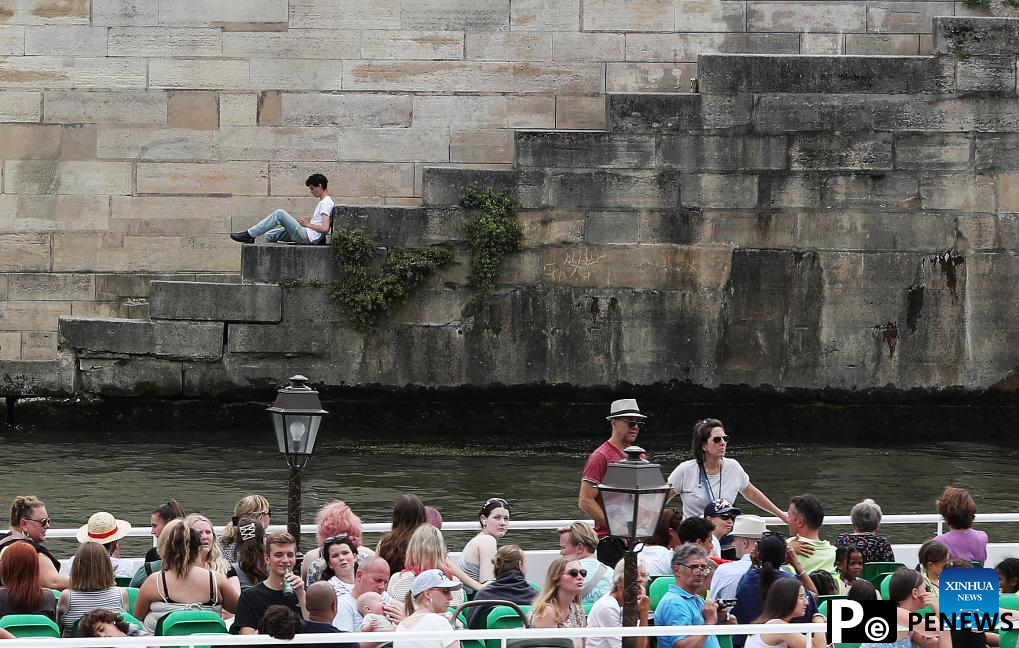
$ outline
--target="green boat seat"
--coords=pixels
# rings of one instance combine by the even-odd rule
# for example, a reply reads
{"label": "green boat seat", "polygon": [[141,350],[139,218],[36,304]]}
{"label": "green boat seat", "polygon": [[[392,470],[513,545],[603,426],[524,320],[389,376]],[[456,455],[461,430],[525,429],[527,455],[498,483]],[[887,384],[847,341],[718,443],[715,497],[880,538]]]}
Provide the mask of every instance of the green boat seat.
{"label": "green boat seat", "polygon": [[25,614],[12,614],[0,618],[0,627],[8,631],[17,638],[59,638],[61,634],[60,629],[52,619],[43,615]]}

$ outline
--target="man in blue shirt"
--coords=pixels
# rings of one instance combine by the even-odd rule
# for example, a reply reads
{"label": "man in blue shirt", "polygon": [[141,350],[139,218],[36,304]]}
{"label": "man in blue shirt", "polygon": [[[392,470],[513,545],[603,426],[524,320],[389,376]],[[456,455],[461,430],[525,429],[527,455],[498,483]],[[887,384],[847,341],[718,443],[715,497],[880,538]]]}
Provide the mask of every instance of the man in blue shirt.
{"label": "man in blue shirt", "polygon": [[[708,554],[702,547],[692,544],[683,544],[675,550],[671,564],[676,583],[671,586],[655,610],[655,626],[713,625],[719,622],[720,611],[717,602],[713,600],[706,601],[696,593],[703,589],[710,571]],[[658,640],[658,648],[720,648],[716,636],[694,635],[660,636]],[[722,609],[723,622],[736,622],[732,619],[726,619],[725,611]]]}

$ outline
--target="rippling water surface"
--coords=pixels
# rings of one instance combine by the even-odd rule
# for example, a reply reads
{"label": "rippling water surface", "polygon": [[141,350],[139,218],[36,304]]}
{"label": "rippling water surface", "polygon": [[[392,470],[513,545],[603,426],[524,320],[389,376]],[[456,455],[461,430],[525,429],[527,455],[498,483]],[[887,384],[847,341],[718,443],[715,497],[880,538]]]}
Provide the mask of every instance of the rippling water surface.
{"label": "rippling water surface", "polygon": [[[211,431],[206,434],[190,432],[147,440],[144,431],[76,441],[72,431],[35,433],[3,432],[0,441],[7,467],[0,477],[0,499],[7,503],[17,494],[35,494],[46,502],[55,527],[79,526],[95,510],[108,510],[136,524],[147,524],[151,508],[170,497],[180,500],[187,511],[201,511],[220,524],[225,523],[237,498],[249,492],[262,493],[273,503],[275,523],[285,523],[287,469],[266,429],[256,434]],[[604,438],[589,436],[551,442],[484,438],[468,443],[371,442],[370,437],[353,444],[327,436],[305,472],[304,522],[311,522],[318,506],[334,498],[344,499],[367,522],[388,521],[393,501],[403,492],[414,492],[441,511],[447,520],[469,520],[486,498],[499,495],[512,501],[517,519],[570,518],[580,515],[575,503],[584,458]],[[852,504],[869,495],[878,501],[886,513],[935,513],[934,501],[947,483],[969,489],[983,512],[1019,512],[1019,448],[1013,445],[948,442],[903,443],[865,447],[827,443],[740,442],[738,438],[728,452],[745,466],[754,483],[782,507],[789,495],[810,492],[820,495],[829,514],[847,514]],[[688,438],[649,433],[638,439],[666,474],[689,455]],[[930,537],[934,528],[895,526],[885,530],[894,542],[918,542]],[[554,548],[556,540],[551,532],[511,533],[510,537],[528,548]],[[987,526],[993,541],[1019,540],[1019,525]],[[459,549],[466,535],[449,535],[450,549]],[[746,513],[755,508],[741,501]]]}

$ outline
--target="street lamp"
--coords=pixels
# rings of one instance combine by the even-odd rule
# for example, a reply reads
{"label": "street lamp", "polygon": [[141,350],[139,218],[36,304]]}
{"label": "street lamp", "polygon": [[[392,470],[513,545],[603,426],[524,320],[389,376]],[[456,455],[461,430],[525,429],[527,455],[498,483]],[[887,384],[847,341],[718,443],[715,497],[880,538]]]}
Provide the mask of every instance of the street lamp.
{"label": "street lamp", "polygon": [[288,495],[288,532],[296,539],[298,552],[300,545],[302,471],[314,450],[323,415],[329,413],[323,409],[317,392],[308,386],[308,379],[300,374],[290,378],[288,385],[279,389],[275,402],[268,409],[274,426],[279,452],[283,454],[290,469]]}
{"label": "street lamp", "polygon": [[[636,445],[625,448],[626,459],[609,464],[602,482],[597,487],[601,495],[601,502],[610,535],[620,539],[627,545],[624,555],[624,584],[623,627],[636,627],[638,622],[637,599],[637,541],[653,536],[668,496],[669,486],[663,478],[659,465],[649,462],[642,457],[645,451]],[[623,637],[623,648],[635,648],[636,637]]]}

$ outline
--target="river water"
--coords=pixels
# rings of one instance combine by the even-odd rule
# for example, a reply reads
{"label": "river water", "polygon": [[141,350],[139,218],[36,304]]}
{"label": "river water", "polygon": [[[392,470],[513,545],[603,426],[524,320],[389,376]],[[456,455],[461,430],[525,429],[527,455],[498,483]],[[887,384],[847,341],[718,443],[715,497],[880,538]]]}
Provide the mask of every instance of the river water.
{"label": "river water", "polygon": [[[189,512],[201,511],[219,525],[227,521],[237,498],[252,491],[266,496],[274,508],[274,523],[285,523],[287,469],[268,430],[251,433],[220,431],[146,434],[144,430],[79,438],[72,430],[30,432],[0,428],[0,444],[7,468],[0,476],[0,497],[6,505],[16,494],[33,494],[44,500],[56,527],[79,527],[93,511],[107,510],[135,524],[147,524],[152,507],[172,496]],[[337,497],[349,503],[365,522],[388,522],[393,501],[403,492],[413,492],[440,510],[447,520],[470,520],[485,499],[496,495],[510,500],[517,519],[560,519],[581,516],[575,502],[584,458],[605,438],[596,436],[508,441],[497,436],[468,441],[423,444],[410,440],[372,441],[370,434],[356,443],[335,440],[328,433],[304,472],[304,522],[311,523],[318,506]],[[983,512],[1019,512],[1019,447],[1008,442],[927,441],[911,444],[906,434],[903,442],[883,445],[840,445],[836,441],[791,443],[733,438],[728,455],[739,460],[759,487],[783,508],[789,495],[812,492],[820,496],[829,515],[847,515],[852,504],[867,496],[875,498],[886,513],[936,513],[935,500],[947,484],[969,489]],[[688,436],[647,433],[638,440],[667,476],[675,465],[689,456]],[[528,549],[555,548],[557,540],[553,532],[511,532],[509,538]],[[920,542],[932,536],[933,527],[895,526],[884,529],[893,542]],[[1019,540],[1019,524],[986,526],[993,541]],[[449,549],[460,549],[467,534],[448,534]],[[59,553],[74,551],[70,544],[50,540]],[[141,553],[142,540],[131,540],[129,554]],[[741,501],[745,513],[755,507]]]}

